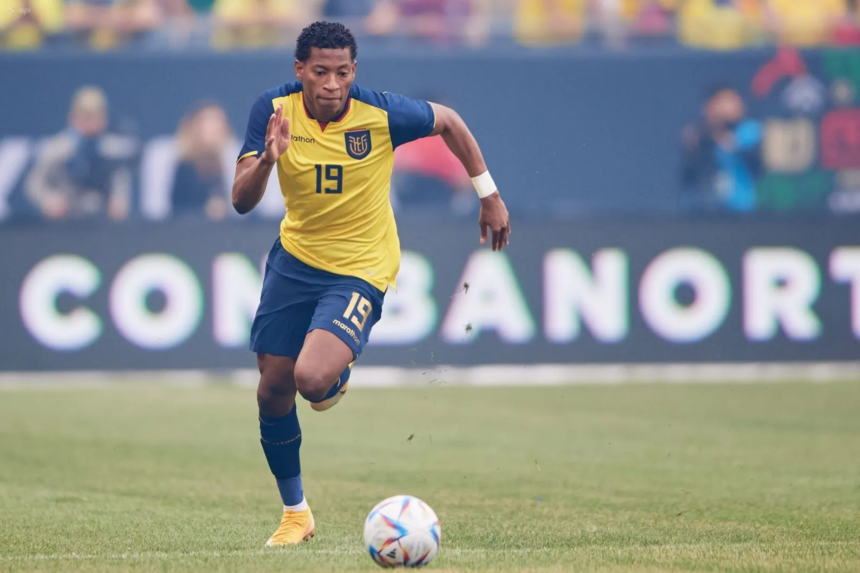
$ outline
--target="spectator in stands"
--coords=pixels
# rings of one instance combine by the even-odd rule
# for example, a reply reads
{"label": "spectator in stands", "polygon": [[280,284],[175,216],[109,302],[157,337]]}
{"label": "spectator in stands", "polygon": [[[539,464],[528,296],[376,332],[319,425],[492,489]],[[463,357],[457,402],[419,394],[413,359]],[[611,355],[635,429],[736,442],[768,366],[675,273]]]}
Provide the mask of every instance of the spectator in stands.
{"label": "spectator in stands", "polygon": [[625,14],[626,17],[634,19],[631,29],[632,34],[639,37],[667,37],[672,27],[672,12],[674,8],[674,2],[670,0],[639,0],[639,5],[634,14]]}
{"label": "spectator in stands", "polygon": [[588,0],[518,0],[514,16],[514,36],[519,43],[528,46],[543,46],[573,44],[580,41],[587,26],[586,11],[588,4]]}
{"label": "spectator in stands", "polygon": [[681,42],[690,46],[718,50],[737,49],[762,41],[762,10],[758,0],[686,0],[678,11],[678,34]]}
{"label": "spectator in stands", "polygon": [[212,29],[212,21],[211,12],[216,0],[155,0],[160,11],[161,25],[146,36],[145,47],[160,48],[180,48],[191,46],[198,48],[209,46]]}
{"label": "spectator in stands", "polygon": [[46,39],[62,31],[64,18],[64,8],[62,0],[4,0],[3,5],[0,9],[0,49],[21,50],[38,49]]}
{"label": "spectator in stands", "polygon": [[633,7],[629,0],[587,0],[587,18],[589,29],[599,34],[606,45],[619,48],[626,44],[628,27],[630,23],[625,10]]}
{"label": "spectator in stands", "polygon": [[355,34],[363,34],[367,33],[368,17],[374,12],[375,4],[375,0],[324,0],[321,11],[322,18],[342,22]]}
{"label": "spectator in stands", "polygon": [[213,9],[214,26],[212,42],[213,47],[222,49],[243,48],[283,47],[292,45],[299,30],[310,18],[310,3],[302,0],[216,0]]}
{"label": "spectator in stands", "polygon": [[780,43],[803,47],[821,45],[829,43],[832,38],[833,31],[847,12],[846,0],[766,0],[768,9],[769,23]]}
{"label": "spectator in stands", "polygon": [[215,0],[155,0],[160,10],[161,22],[158,28],[149,35],[147,45],[154,48],[175,48],[184,47],[192,43],[196,46],[205,45],[208,41],[211,29],[209,22],[209,12]]}
{"label": "spectator in stands", "polygon": [[231,183],[226,179],[224,159],[225,152],[229,147],[232,152],[233,137],[224,109],[214,102],[204,102],[182,119],[176,137],[178,161],[174,177],[172,192],[172,210],[174,215],[205,216],[212,220],[224,219],[228,211],[227,199]]}
{"label": "spectator in stands", "polygon": [[704,124],[686,126],[682,134],[682,178],[685,206],[691,210],[748,212],[756,209],[755,181],[762,172],[761,147],[764,131],[760,123],[746,118],[746,108],[741,96],[734,88],[719,86],[710,93],[704,106]]}
{"label": "spectator in stands", "polygon": [[44,143],[25,182],[25,190],[28,198],[45,218],[52,219],[110,218],[114,220],[124,220],[129,214],[132,181],[130,164],[136,152],[136,142],[127,137],[108,133],[108,108],[104,93],[97,87],[88,86],[81,88],[75,93],[69,115],[69,127]]}
{"label": "spectator in stands", "polygon": [[198,14],[204,15],[209,14],[212,10],[216,1],[217,0],[185,0],[188,7],[193,13]]}
{"label": "spectator in stands", "polygon": [[842,45],[860,45],[860,0],[847,0],[847,8],[846,12],[837,24],[834,30],[833,40],[835,44]]}
{"label": "spectator in stands", "polygon": [[67,0],[66,20],[68,29],[74,37],[96,50],[109,50],[146,38],[147,34],[157,29],[163,23],[164,11],[162,5],[156,0]]}
{"label": "spectator in stands", "polygon": [[489,33],[489,22],[487,16],[490,0],[378,0],[367,21],[367,30],[371,35],[384,36],[398,34],[404,34],[417,38],[425,39],[437,44],[466,43],[472,45],[482,45],[487,41]]}
{"label": "spectator in stands", "polygon": [[615,48],[625,47],[630,39],[636,40],[656,38],[668,41],[672,27],[672,17],[676,2],[684,0],[584,0],[583,4],[586,8],[586,14],[580,17],[590,32],[598,34],[605,45]]}

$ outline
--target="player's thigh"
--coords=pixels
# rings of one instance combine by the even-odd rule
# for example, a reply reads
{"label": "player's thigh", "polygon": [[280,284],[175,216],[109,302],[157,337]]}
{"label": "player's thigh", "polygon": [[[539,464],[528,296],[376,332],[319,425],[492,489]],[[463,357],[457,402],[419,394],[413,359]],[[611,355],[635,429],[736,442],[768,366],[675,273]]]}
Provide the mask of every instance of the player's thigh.
{"label": "player's thigh", "polygon": [[296,362],[293,358],[262,353],[257,353],[258,368],[261,376],[257,391],[257,397],[260,414],[265,417],[280,417],[289,413],[293,408],[297,391],[295,377],[295,366]]}
{"label": "player's thigh", "polygon": [[251,350],[257,353],[291,358],[295,360],[299,355],[316,309],[318,298],[324,293],[299,280],[283,276],[267,267],[263,283],[260,301],[251,329]]}
{"label": "player's thigh", "polygon": [[318,302],[303,348],[295,366],[300,392],[304,381],[316,389],[328,390],[350,363],[361,354],[374,324],[380,319],[384,294],[370,285],[356,279],[328,291]]}

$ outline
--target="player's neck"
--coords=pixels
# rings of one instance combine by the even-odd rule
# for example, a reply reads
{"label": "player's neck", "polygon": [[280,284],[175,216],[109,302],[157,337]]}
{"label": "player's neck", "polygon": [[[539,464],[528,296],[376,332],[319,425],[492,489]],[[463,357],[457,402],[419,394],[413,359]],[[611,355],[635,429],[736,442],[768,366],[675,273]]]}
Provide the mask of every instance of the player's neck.
{"label": "player's neck", "polygon": [[327,125],[328,123],[341,120],[348,110],[350,104],[350,100],[349,96],[343,106],[335,114],[326,114],[313,109],[308,104],[308,97],[303,97],[303,103],[306,114],[311,119],[323,124]]}

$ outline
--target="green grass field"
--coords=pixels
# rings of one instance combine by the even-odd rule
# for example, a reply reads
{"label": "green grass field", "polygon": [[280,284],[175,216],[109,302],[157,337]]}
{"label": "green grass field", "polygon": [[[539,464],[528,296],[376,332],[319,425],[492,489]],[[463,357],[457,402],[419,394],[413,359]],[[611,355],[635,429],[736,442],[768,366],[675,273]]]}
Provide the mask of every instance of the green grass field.
{"label": "green grass field", "polygon": [[118,385],[108,389],[0,390],[0,571],[326,571],[378,569],[364,552],[360,529],[367,511],[382,498],[403,492],[421,497],[437,511],[443,527],[442,550],[430,568],[441,571],[860,571],[860,384],[689,385],[475,389],[432,386],[405,390],[353,390],[334,411],[318,414],[301,405],[306,493],[317,517],[317,537],[303,546],[285,550],[262,547],[280,518],[280,501],[258,444],[254,390],[220,387],[201,389]]}

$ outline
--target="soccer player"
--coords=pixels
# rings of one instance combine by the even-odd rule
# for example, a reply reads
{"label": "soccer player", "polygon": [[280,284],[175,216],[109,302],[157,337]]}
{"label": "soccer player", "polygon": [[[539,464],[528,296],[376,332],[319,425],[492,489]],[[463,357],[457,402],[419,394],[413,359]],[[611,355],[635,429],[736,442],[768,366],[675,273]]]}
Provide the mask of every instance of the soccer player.
{"label": "soccer player", "polygon": [[355,86],[357,45],[351,33],[340,23],[317,22],[302,30],[294,53],[297,80],[266,91],[253,104],[231,194],[234,206],[241,215],[252,210],[261,199],[272,169],[276,168],[287,212],[268,257],[259,307],[252,326],[251,343],[261,376],[257,394],[262,447],[281,494],[284,510],[280,525],[266,544],[271,546],[296,544],[313,536],[315,524],[303,492],[299,452],[302,437],[296,410],[297,391],[317,412],[332,408],[344,395],[354,360],[359,356],[375,323],[379,320],[386,288],[394,285],[400,262],[400,247],[389,196],[395,147],[417,139],[438,134],[471,175],[482,204],[479,217],[482,245],[489,239],[494,252],[507,244],[511,230],[508,214],[475,140],[460,116],[447,107],[390,93],[378,93]]}

